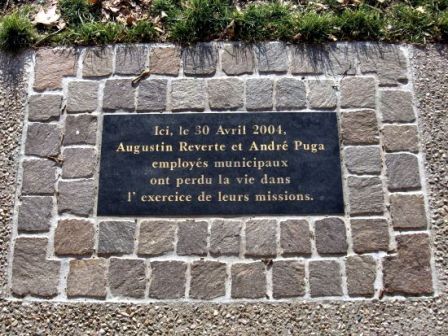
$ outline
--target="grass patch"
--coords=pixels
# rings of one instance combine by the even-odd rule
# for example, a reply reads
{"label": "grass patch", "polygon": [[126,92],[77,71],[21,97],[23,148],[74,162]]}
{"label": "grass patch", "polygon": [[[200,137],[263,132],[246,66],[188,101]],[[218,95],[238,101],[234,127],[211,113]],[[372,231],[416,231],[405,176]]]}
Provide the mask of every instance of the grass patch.
{"label": "grass patch", "polygon": [[295,36],[297,41],[305,41],[309,42],[316,43],[327,41],[333,39],[336,32],[336,21],[337,17],[330,13],[319,14],[315,12],[308,12],[302,14],[298,19],[295,29],[297,33]]}
{"label": "grass patch", "polygon": [[99,8],[87,0],[59,0],[59,6],[62,18],[70,25],[78,25],[98,19],[99,13]]}
{"label": "grass patch", "polygon": [[16,11],[3,17],[0,21],[0,49],[11,52],[17,52],[32,45],[32,43],[36,40],[37,32],[30,20],[26,15],[26,14],[20,11]]}
{"label": "grass patch", "polygon": [[448,11],[445,11],[440,15],[438,24],[440,29],[441,34],[441,38],[445,40],[446,41],[448,41]]}
{"label": "grass patch", "polygon": [[356,10],[349,9],[344,11],[338,18],[336,24],[338,28],[338,32],[337,34],[340,39],[347,40],[381,40],[384,34],[383,27],[384,24],[379,11],[368,7],[362,7]]}
{"label": "grass patch", "polygon": [[154,41],[157,37],[157,32],[153,23],[147,20],[137,21],[136,25],[128,29],[126,33],[125,42],[147,42]]}
{"label": "grass patch", "polygon": [[76,28],[66,30],[66,31],[54,37],[53,43],[68,45],[72,44],[79,45],[102,45],[115,43],[119,43],[125,41],[127,35],[126,33],[126,29],[123,25],[115,23],[89,22],[77,26]]}

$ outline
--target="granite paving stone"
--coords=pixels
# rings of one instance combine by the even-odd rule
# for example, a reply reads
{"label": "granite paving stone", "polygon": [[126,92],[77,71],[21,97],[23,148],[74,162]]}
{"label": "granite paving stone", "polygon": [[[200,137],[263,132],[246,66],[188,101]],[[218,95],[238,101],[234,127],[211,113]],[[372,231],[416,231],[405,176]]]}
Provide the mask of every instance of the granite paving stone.
{"label": "granite paving stone", "polygon": [[393,229],[427,229],[427,218],[425,208],[424,198],[422,194],[390,194],[390,211]]}
{"label": "granite paving stone", "polygon": [[363,174],[378,175],[381,173],[382,167],[381,150],[379,146],[357,146],[355,147],[349,147],[344,149],[345,155],[345,160],[348,171],[353,174]]}
{"label": "granite paving stone", "polygon": [[344,221],[342,219],[334,217],[329,217],[321,220],[317,220],[314,225],[315,227],[315,235],[317,252],[321,255],[346,254],[348,246],[347,241],[346,230]]}
{"label": "granite paving stone", "polygon": [[108,281],[111,294],[116,297],[126,297],[140,299],[144,298],[146,285],[146,267],[143,259],[129,259],[111,258],[110,260],[108,272]]}
{"label": "granite paving stone", "polygon": [[34,95],[31,95],[28,100],[28,121],[39,121],[43,122],[55,120],[59,119],[61,112],[61,108],[63,96],[56,94],[38,94]]}
{"label": "granite paving stone", "polygon": [[90,115],[67,115],[65,122],[65,126],[63,142],[64,145],[95,145],[96,143],[97,121],[97,117]]}
{"label": "granite paving stone", "polygon": [[254,78],[246,80],[246,109],[252,111],[268,111],[273,109],[273,80],[266,78]]}
{"label": "granite paving stone", "polygon": [[21,199],[21,203],[19,207],[18,214],[18,218],[17,223],[18,231],[25,232],[48,232],[50,228],[52,216],[53,209],[54,207],[53,198],[49,196],[35,197],[37,196],[23,196]]}
{"label": "granite paving stone", "polygon": [[60,150],[61,142],[61,131],[60,127],[56,124],[40,123],[33,123],[28,126],[25,148],[25,155],[34,155],[38,156],[43,157],[55,156],[59,154]]}
{"label": "granite paving stone", "polygon": [[59,214],[69,213],[74,215],[83,216],[88,216],[92,214],[95,200],[95,194],[96,188],[93,180],[83,180],[79,181],[59,181],[58,186],[58,210]]}
{"label": "granite paving stone", "polygon": [[385,159],[388,188],[390,191],[407,190],[413,190],[420,189],[421,186],[419,169],[417,156],[405,153],[398,154],[386,154]]}
{"label": "granite paving stone", "polygon": [[181,261],[155,261],[151,263],[151,273],[149,285],[149,297],[159,299],[176,299],[183,298],[185,294],[187,264]]}
{"label": "granite paving stone", "polygon": [[253,51],[251,47],[243,44],[233,44],[225,44],[223,48],[222,57],[222,69],[225,74],[229,76],[235,75],[252,74],[254,70],[254,55]]}
{"label": "granite paving stone", "polygon": [[331,80],[309,80],[308,83],[309,91],[308,98],[311,108],[322,109],[332,109],[336,108],[337,104],[337,90],[335,82]]}
{"label": "granite paving stone", "polygon": [[311,255],[311,236],[309,227],[309,223],[305,220],[288,220],[280,222],[280,246],[282,250],[282,255],[286,257],[291,256],[307,256]]}
{"label": "granite paving stone", "polygon": [[107,293],[106,290],[106,285],[107,281],[106,276],[107,270],[106,259],[100,258],[96,259],[74,260],[70,261],[68,277],[67,278],[67,297],[85,297],[99,299],[105,299]]}
{"label": "granite paving stone", "polygon": [[173,111],[183,111],[187,110],[198,111],[203,111],[205,108],[205,102],[206,98],[205,93],[205,83],[203,80],[187,79],[180,79],[176,80],[173,80],[171,84],[171,107]]}
{"label": "granite paving stone", "polygon": [[304,82],[300,80],[293,78],[281,78],[276,81],[275,86],[275,105],[277,110],[287,110],[302,109],[306,107],[306,91]]}
{"label": "granite paving stone", "polygon": [[214,220],[211,225],[210,246],[210,254],[214,256],[218,256],[231,255],[238,256],[240,252],[241,229],[242,223],[241,221],[222,220]]}
{"label": "granite paving stone", "polygon": [[286,73],[288,69],[288,58],[287,47],[285,43],[281,42],[270,42],[257,45],[254,48],[258,63],[258,71],[261,73]]}
{"label": "granite paving stone", "polygon": [[88,178],[93,176],[97,162],[97,152],[95,148],[65,148],[62,155],[63,159],[62,172],[62,176],[64,179],[79,178]]}
{"label": "granite paving stone", "polygon": [[150,50],[149,61],[150,59],[150,73],[153,74],[173,76],[177,76],[179,74],[181,59],[181,50],[176,47],[155,47]]}
{"label": "granite paving stone", "polygon": [[235,78],[228,78],[224,79],[212,79],[207,81],[207,90],[209,102],[210,109],[215,110],[231,110],[238,109],[242,107],[244,103],[244,83],[242,80]]}
{"label": "granite paving stone", "polygon": [[145,256],[155,256],[162,255],[166,253],[174,251],[174,238],[176,226],[176,223],[172,221],[156,220],[152,220],[150,221],[141,221],[140,228],[138,246],[138,255]]}
{"label": "granite paving stone", "polygon": [[381,91],[379,97],[380,105],[379,109],[383,117],[383,122],[411,122],[415,121],[415,114],[413,109],[412,100],[412,96],[410,92],[395,90],[387,90],[385,91]]}
{"label": "granite paving stone", "polygon": [[56,166],[55,162],[50,160],[44,159],[38,159],[36,160],[24,160],[23,163],[22,194],[26,195],[30,195],[34,194],[39,195],[51,195],[55,192],[56,172]]}
{"label": "granite paving stone", "polygon": [[213,45],[205,43],[198,43],[193,46],[185,48],[182,55],[183,61],[183,71],[186,76],[211,76],[215,74],[217,66],[218,57],[218,53],[217,48]]}
{"label": "granite paving stone", "polygon": [[213,261],[196,261],[191,264],[191,282],[190,286],[189,297],[193,299],[208,300],[224,296],[225,294],[225,283],[227,276],[225,263]]}
{"label": "granite paving stone", "polygon": [[129,221],[104,221],[99,223],[98,244],[98,255],[112,255],[129,254],[133,253],[134,247],[134,239],[136,226],[135,222]]}
{"label": "granite paving stone", "polygon": [[341,80],[340,88],[341,92],[341,108],[375,108],[376,105],[375,100],[375,95],[376,91],[374,78],[354,77],[346,77]]}
{"label": "granite paving stone", "polygon": [[384,209],[384,196],[381,179],[377,177],[362,177],[350,176],[348,179],[348,183],[350,207],[350,215],[379,215],[383,213]]}
{"label": "granite paving stone", "polygon": [[112,75],[113,59],[113,47],[93,47],[86,50],[82,64],[83,65],[82,72],[83,77],[103,77]]}
{"label": "granite paving stone", "polygon": [[347,257],[346,262],[347,286],[349,296],[354,297],[371,297],[374,295],[375,291],[374,285],[376,277],[376,263],[373,257],[368,255],[363,255],[361,256],[351,256]]}
{"label": "granite paving stone", "polygon": [[385,125],[382,130],[383,138],[383,142],[384,148],[387,152],[391,152],[406,151],[417,153],[419,151],[418,142],[418,131],[416,125]]}
{"label": "granite paving stone", "polygon": [[147,56],[147,51],[145,46],[141,45],[127,45],[123,46],[117,46],[116,50],[115,69],[115,74],[122,75],[138,75],[145,69]]}
{"label": "granite paving stone", "polygon": [[55,231],[54,246],[55,254],[59,256],[73,255],[74,256],[88,256],[92,254],[94,250],[94,235],[95,235],[93,222],[81,219],[65,219],[59,221]]}
{"label": "granite paving stone", "polygon": [[276,250],[276,238],[277,224],[275,220],[260,219],[260,220],[255,219],[253,220],[249,220],[246,224],[245,237],[246,235],[246,249],[245,256],[248,257],[260,258],[263,257],[275,257],[277,253]]}
{"label": "granite paving stone", "polygon": [[266,295],[266,284],[265,265],[261,262],[256,262],[252,263],[236,263],[231,266],[231,274],[232,280],[231,297],[237,299],[245,298],[250,299],[264,298]]}
{"label": "granite paving stone", "polygon": [[379,133],[377,120],[375,110],[363,110],[361,111],[357,111],[343,112],[341,120],[342,138],[344,145],[356,145],[379,144]]}
{"label": "granite paving stone", "polygon": [[103,103],[103,109],[109,111],[122,110],[133,111],[135,108],[135,89],[132,84],[132,80],[128,79],[115,79],[111,80],[107,80],[105,84],[104,90]]}
{"label": "granite paving stone", "polygon": [[141,112],[152,111],[163,111],[166,109],[167,89],[167,80],[163,79],[148,79],[140,82],[138,91],[137,108],[136,106],[137,111]]}
{"label": "granite paving stone", "polygon": [[67,102],[67,113],[73,113],[92,112],[96,110],[98,105],[98,97],[99,83],[95,81],[72,81],[68,83]]}
{"label": "granite paving stone", "polygon": [[309,266],[310,287],[310,291],[311,297],[342,296],[342,280],[340,272],[340,265],[337,261],[327,260],[320,260],[318,261],[310,261]]}
{"label": "granite paving stone", "polygon": [[351,227],[353,246],[353,250],[357,253],[366,253],[380,251],[389,251],[389,242],[390,240],[387,220],[383,218],[368,218],[366,219],[351,219]]}
{"label": "granite paving stone", "polygon": [[278,299],[296,297],[303,296],[305,293],[305,268],[303,263],[299,261],[287,261],[281,260],[279,261],[274,261],[272,268],[273,294],[273,298]]}
{"label": "granite paving stone", "polygon": [[205,256],[207,252],[208,223],[205,221],[186,221],[178,223],[178,237],[177,248],[176,250],[178,255],[192,255]]}

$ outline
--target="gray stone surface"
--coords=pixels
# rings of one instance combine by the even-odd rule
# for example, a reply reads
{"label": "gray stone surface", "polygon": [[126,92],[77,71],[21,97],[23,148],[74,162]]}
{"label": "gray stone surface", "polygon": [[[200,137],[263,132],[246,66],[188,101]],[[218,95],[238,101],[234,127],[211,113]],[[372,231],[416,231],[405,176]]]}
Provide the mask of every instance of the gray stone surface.
{"label": "gray stone surface", "polygon": [[185,221],[178,223],[178,238],[176,251],[178,255],[194,255],[203,256],[207,254],[208,223],[204,221]]}
{"label": "gray stone surface", "polygon": [[203,80],[187,79],[179,79],[177,80],[173,80],[171,84],[171,109],[174,111],[183,111],[187,110],[198,111],[203,111],[205,108],[205,83]]}
{"label": "gray stone surface", "polygon": [[254,70],[254,54],[251,46],[240,44],[229,43],[224,45],[222,55],[222,69],[225,74],[230,76],[235,75],[252,74]]}
{"label": "gray stone surface", "polygon": [[320,261],[311,261],[309,264],[309,271],[310,291],[311,297],[341,296],[342,294],[340,267],[339,263],[337,261],[327,260]]}
{"label": "gray stone surface", "polygon": [[11,284],[12,293],[17,296],[23,296],[30,295],[40,297],[50,298],[56,296],[58,292],[60,265],[60,261],[46,261],[46,251],[48,243],[48,239],[44,238],[37,238],[19,237],[15,242],[14,252],[12,261],[13,261]]}
{"label": "gray stone surface", "polygon": [[67,213],[80,216],[88,216],[92,213],[94,205],[96,188],[93,180],[84,180],[80,181],[60,181],[58,184],[58,211],[60,214]]}
{"label": "gray stone surface", "polygon": [[286,73],[288,69],[288,60],[287,47],[285,43],[281,42],[270,42],[257,45],[254,48],[258,63],[258,69],[260,73]]}
{"label": "gray stone surface", "polygon": [[375,100],[375,95],[376,91],[374,78],[354,77],[346,77],[341,80],[341,108],[375,108],[376,105]]}
{"label": "gray stone surface", "polygon": [[61,256],[70,255],[83,256],[87,256],[92,254],[94,250],[94,235],[95,235],[93,222],[87,220],[75,219],[66,219],[64,220],[60,220],[55,231],[54,242],[54,246],[55,254]]}
{"label": "gray stone surface", "polygon": [[374,285],[376,276],[376,263],[372,256],[364,255],[362,256],[349,256],[346,260],[347,288],[349,296],[354,297],[371,297],[374,295],[375,291]]}
{"label": "gray stone surface", "polygon": [[147,57],[147,52],[145,46],[141,45],[126,45],[124,46],[117,46],[116,50],[115,69],[115,74],[122,75],[137,75],[141,73],[145,68]]}
{"label": "gray stone surface", "polygon": [[392,222],[392,226],[396,229],[427,229],[427,219],[425,209],[424,198],[422,194],[390,194],[390,211]]}
{"label": "gray stone surface", "polygon": [[19,207],[18,214],[18,218],[17,223],[18,231],[29,232],[47,232],[49,229],[51,224],[52,214],[54,206],[52,197],[47,196],[39,197],[29,197],[25,196],[21,198],[21,203]]}
{"label": "gray stone surface", "polygon": [[141,222],[140,227],[138,247],[138,255],[147,256],[157,256],[174,251],[174,237],[176,226],[175,222],[171,221],[157,220],[153,220],[149,221],[145,221]]}
{"label": "gray stone surface", "polygon": [[29,121],[49,121],[59,119],[61,112],[62,99],[62,95],[56,94],[40,94],[38,95],[30,95],[28,102],[28,117]]}
{"label": "gray stone surface", "polygon": [[183,50],[182,59],[183,57],[183,70],[185,75],[190,76],[212,76],[216,71],[218,56],[217,48],[213,45],[205,43],[198,43],[192,47],[188,47]]}
{"label": "gray stone surface", "polygon": [[61,131],[59,126],[55,124],[39,123],[33,123],[28,126],[25,148],[25,154],[30,155],[34,155],[42,157],[55,156],[59,154],[61,143]]}
{"label": "gray stone surface", "polygon": [[304,82],[300,80],[293,78],[281,78],[276,81],[275,86],[276,93],[275,96],[275,105],[277,110],[287,110],[302,109],[306,107],[306,91]]}
{"label": "gray stone surface", "polygon": [[386,154],[385,157],[386,171],[388,183],[388,189],[392,191],[405,190],[411,190],[420,189],[421,185],[420,181],[420,177],[418,164],[418,160],[417,156],[410,154],[402,153],[400,154]]}
{"label": "gray stone surface", "polygon": [[110,260],[108,272],[108,282],[112,296],[119,297],[126,297],[140,299],[144,297],[146,285],[146,270],[145,261],[142,259],[127,259],[111,258]]}
{"label": "gray stone surface", "polygon": [[246,80],[246,109],[249,110],[260,111],[267,110],[269,111],[273,109],[273,80],[268,78],[254,78]]}
{"label": "gray stone surface", "polygon": [[94,48],[88,48],[86,51],[82,64],[83,64],[82,73],[83,77],[103,77],[108,76],[112,74],[113,60],[113,47],[98,47]]}
{"label": "gray stone surface", "polygon": [[384,209],[384,195],[381,180],[377,177],[360,177],[350,176],[348,179],[348,183],[350,207],[350,215],[379,215],[383,213]]}
{"label": "gray stone surface", "polygon": [[67,112],[71,113],[92,112],[96,110],[98,105],[98,97],[99,83],[95,81],[72,81],[68,83],[67,102]]}
{"label": "gray stone surface", "polygon": [[66,117],[64,133],[63,144],[68,145],[89,144],[93,145],[96,143],[97,121],[97,117],[89,115],[82,115],[74,116],[70,115]]}
{"label": "gray stone surface", "polygon": [[418,142],[418,131],[416,126],[412,125],[385,125],[382,131],[383,137],[383,141],[384,149],[388,152],[406,151],[413,152],[417,153],[419,149]]}
{"label": "gray stone surface", "polygon": [[70,268],[67,279],[67,297],[87,297],[100,299],[104,299],[106,296],[106,285],[107,281],[106,276],[107,268],[106,263],[106,259],[98,258],[100,259],[74,260],[70,260]]}
{"label": "gray stone surface", "polygon": [[353,246],[353,250],[357,253],[366,253],[380,251],[389,251],[389,239],[390,241],[387,219],[377,218],[369,218],[367,219],[351,219],[350,223],[351,227]]}
{"label": "gray stone surface", "polygon": [[315,228],[315,235],[317,252],[321,255],[346,254],[348,249],[346,230],[344,221],[342,219],[334,217],[329,217],[321,220],[317,220],[314,224]]}
{"label": "gray stone surface", "polygon": [[189,295],[190,298],[195,299],[208,300],[224,296],[225,294],[225,281],[227,276],[226,271],[226,264],[224,263],[213,261],[196,261],[191,264],[191,281]]}
{"label": "gray stone surface", "polygon": [[136,109],[141,112],[148,111],[161,111],[165,110],[166,106],[167,92],[167,80],[163,79],[149,79],[149,80],[140,81],[137,101],[137,105]]}
{"label": "gray stone surface", "polygon": [[381,113],[383,118],[383,122],[411,122],[415,121],[415,115],[412,104],[412,96],[410,92],[403,91],[397,90],[388,90],[384,91],[380,91],[379,98],[380,104],[379,109]]}
{"label": "gray stone surface", "polygon": [[305,295],[305,267],[303,263],[299,261],[274,261],[272,268],[273,297],[278,299],[296,297]]}
{"label": "gray stone surface", "polygon": [[332,109],[336,108],[337,104],[337,92],[336,83],[331,80],[308,80],[309,93],[308,98],[311,108],[322,109]]}
{"label": "gray stone surface", "polygon": [[56,175],[56,166],[54,161],[47,160],[41,159],[35,160],[27,160],[23,161],[23,171],[22,190],[22,194],[27,195],[33,194],[44,195],[52,195],[55,189]]}
{"label": "gray stone surface", "polygon": [[311,237],[310,233],[309,224],[306,220],[288,220],[280,222],[280,246],[282,250],[282,256],[306,256],[311,255]]}
{"label": "gray stone surface", "polygon": [[365,110],[363,111],[359,111],[343,112],[341,120],[342,135],[343,143],[347,145],[379,144],[379,133],[377,120],[375,111],[371,110]]}
{"label": "gray stone surface", "polygon": [[181,261],[155,261],[151,263],[151,273],[149,285],[149,297],[159,299],[178,299],[185,296],[185,288],[186,278],[187,264]]}
{"label": "gray stone surface", "polygon": [[240,221],[222,220],[214,220],[211,225],[210,244],[210,254],[214,256],[231,255],[238,256],[240,252],[241,228],[242,224]]}
{"label": "gray stone surface", "polygon": [[261,220],[256,219],[250,220],[246,223],[245,235],[246,239],[246,249],[245,256],[258,258],[263,257],[275,257],[277,253],[276,248],[276,238],[277,224],[275,220],[259,219]]}
{"label": "gray stone surface", "polygon": [[264,298],[266,295],[266,284],[265,265],[261,262],[256,262],[252,263],[236,263],[231,266],[231,274],[232,280],[231,297],[236,299],[245,298],[249,299]]}
{"label": "gray stone surface", "polygon": [[346,166],[349,172],[353,174],[363,174],[378,175],[381,173],[382,167],[381,150],[379,146],[358,146],[354,147],[349,147],[344,149],[345,156],[345,160]]}
{"label": "gray stone surface", "polygon": [[133,111],[135,108],[135,89],[132,84],[132,80],[128,79],[115,79],[111,80],[107,80],[105,84],[104,90],[103,103],[103,109],[109,111],[122,110]]}
{"label": "gray stone surface", "polygon": [[95,169],[97,165],[97,153],[95,148],[65,148],[62,155],[63,159],[62,172],[62,177],[67,179],[74,178],[85,178],[92,177],[94,173]]}
{"label": "gray stone surface", "polygon": [[134,247],[134,239],[136,227],[136,223],[132,221],[105,221],[99,223],[98,242],[98,255],[112,255],[129,254],[133,253]]}
{"label": "gray stone surface", "polygon": [[176,76],[179,74],[181,57],[181,50],[176,47],[156,47],[150,50],[150,73],[153,74]]}
{"label": "gray stone surface", "polygon": [[244,102],[244,83],[241,79],[233,78],[227,78],[223,79],[212,79],[207,81],[207,90],[209,102],[210,109],[215,110],[230,110],[239,109],[243,106]]}

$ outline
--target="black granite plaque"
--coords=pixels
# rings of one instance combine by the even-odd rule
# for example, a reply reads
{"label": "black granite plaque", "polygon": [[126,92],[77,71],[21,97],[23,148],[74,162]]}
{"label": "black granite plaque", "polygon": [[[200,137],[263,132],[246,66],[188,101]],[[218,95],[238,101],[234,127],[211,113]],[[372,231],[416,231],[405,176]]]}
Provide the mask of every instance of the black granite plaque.
{"label": "black granite plaque", "polygon": [[285,214],[339,214],[344,212],[342,189],[338,132],[336,114],[332,112],[275,113],[192,113],[172,114],[104,115],[101,154],[98,205],[97,215],[124,216],[226,215]]}

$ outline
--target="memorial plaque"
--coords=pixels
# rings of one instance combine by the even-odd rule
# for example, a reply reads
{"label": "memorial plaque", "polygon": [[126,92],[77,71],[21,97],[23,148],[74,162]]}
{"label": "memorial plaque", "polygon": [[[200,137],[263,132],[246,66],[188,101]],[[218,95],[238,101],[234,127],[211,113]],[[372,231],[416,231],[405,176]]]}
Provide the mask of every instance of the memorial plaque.
{"label": "memorial plaque", "polygon": [[341,175],[338,131],[336,112],[316,112],[294,113],[278,112],[274,113],[201,113],[125,115],[105,115],[103,125],[99,184],[98,215],[121,216],[224,215],[286,214],[290,215],[319,214],[340,214],[344,212]]}

